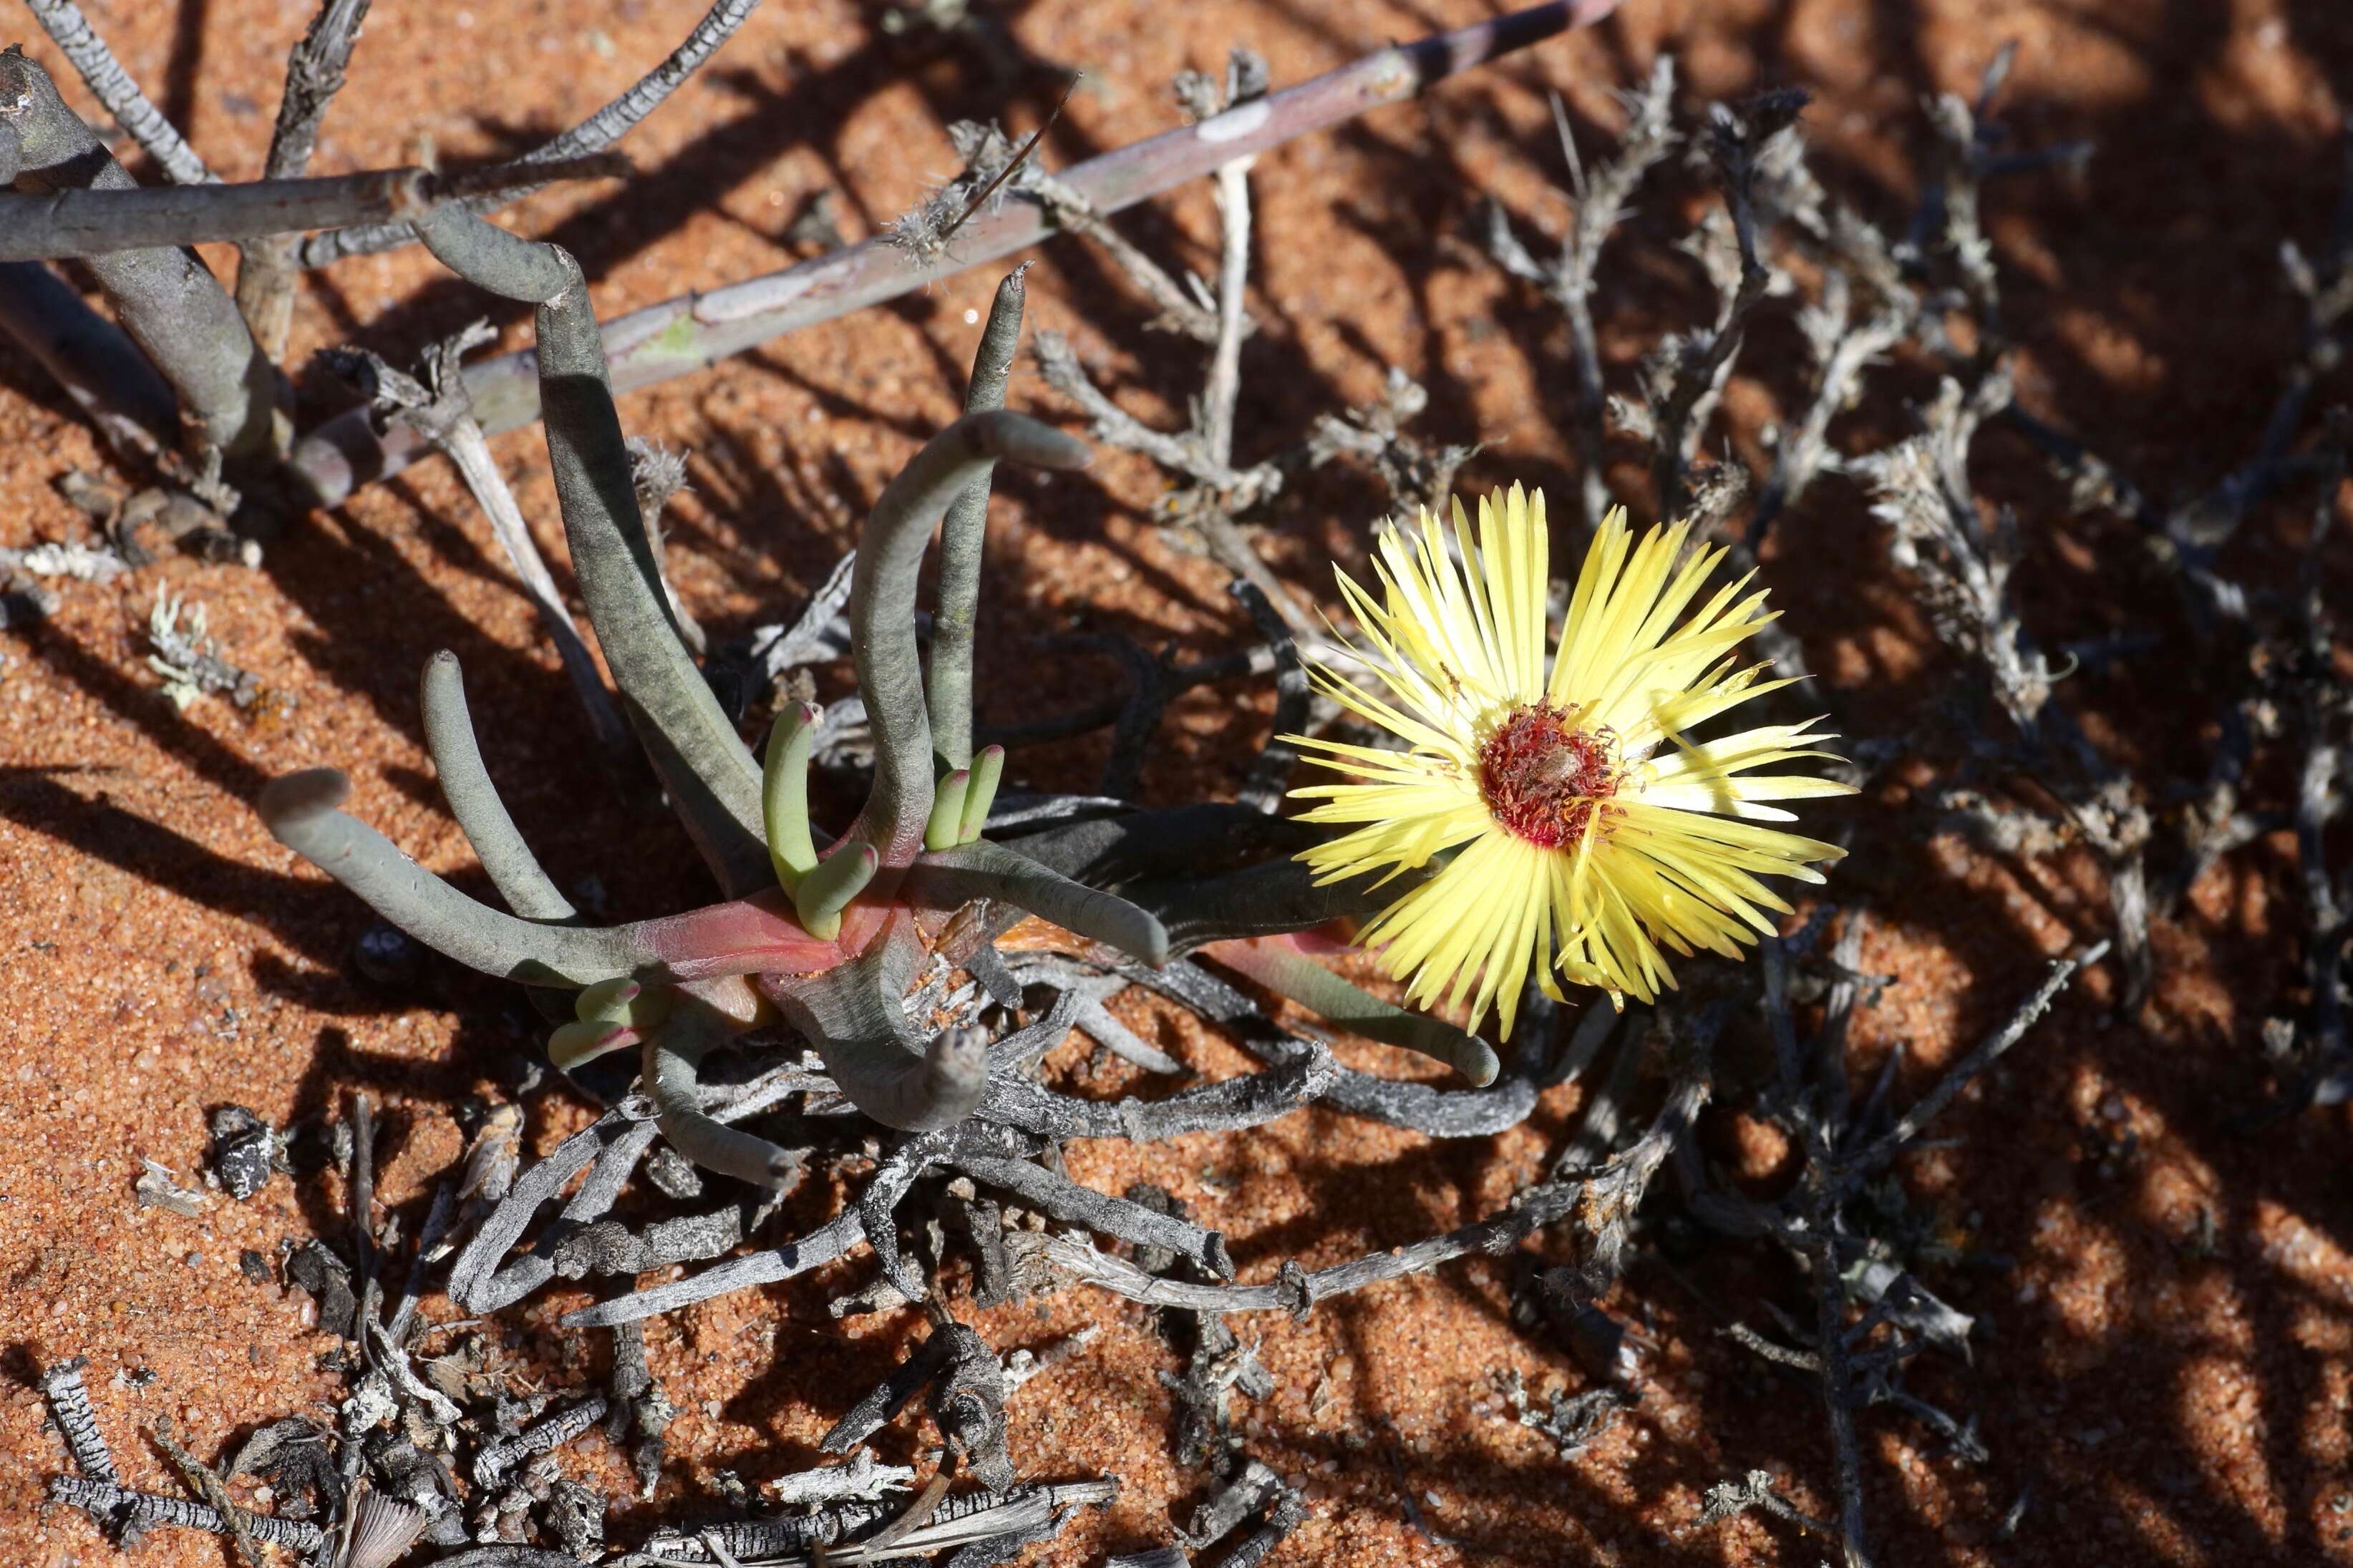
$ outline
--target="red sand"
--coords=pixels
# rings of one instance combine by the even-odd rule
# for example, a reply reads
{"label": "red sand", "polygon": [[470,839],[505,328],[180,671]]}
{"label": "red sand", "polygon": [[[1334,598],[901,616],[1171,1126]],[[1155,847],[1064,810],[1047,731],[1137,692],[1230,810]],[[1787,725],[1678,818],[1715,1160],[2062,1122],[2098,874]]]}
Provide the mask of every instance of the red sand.
{"label": "red sand", "polygon": [[[179,1217],[132,1203],[141,1154],[191,1175],[212,1104],[242,1101],[278,1125],[371,1089],[396,1128],[378,1194],[406,1218],[461,1144],[451,1107],[533,1047],[494,988],[390,995],[360,983],[346,959],[365,911],[269,839],[249,807],[266,779],[325,763],[353,773],[353,808],[432,868],[480,882],[418,742],[416,671],[437,647],[460,652],[493,774],[560,880],[600,877],[615,915],[678,908],[697,897],[681,836],[584,790],[557,666],[453,474],[431,462],[277,541],[261,574],[175,559],[109,588],[68,584],[56,619],[0,638],[0,965],[10,985],[0,1031],[0,1559],[51,1568],[112,1558],[87,1520],[38,1502],[65,1459],[26,1373],[83,1352],[101,1419],[132,1478],[172,1485],[137,1428],[167,1415],[197,1453],[335,1394],[301,1293],[247,1283],[237,1258],[308,1237],[341,1211],[332,1179]],[[1619,22],[1263,159],[1242,457],[1298,438],[1313,414],[1373,397],[1391,360],[1431,387],[1431,436],[1489,444],[1467,480],[1568,479],[1567,331],[1476,251],[1474,192],[1556,234],[1564,217],[1544,89],[1594,121],[1665,49],[1700,97],[1802,83],[1817,169],[1869,212],[1899,224],[1926,153],[1918,95],[1966,89],[2000,40],[2021,45],[2006,114],[2026,146],[2087,135],[2098,148],[2086,177],[2016,180],[1989,200],[2025,389],[2162,495],[2211,481],[2252,449],[2296,324],[2273,256],[2284,233],[2316,247],[2334,203],[2353,15],[2278,0],[2168,7],[2148,0],[1631,0]],[[2274,837],[2229,858],[2160,930],[2161,979],[2139,1016],[2113,1019],[2114,975],[2098,973],[1950,1115],[1952,1145],[1908,1163],[1909,1189],[1968,1247],[2017,1260],[1935,1281],[1994,1330],[1969,1376],[1924,1367],[1919,1384],[1978,1412],[1992,1460],[1967,1468],[1893,1412],[1864,1417],[1872,1514],[1884,1563],[2353,1562],[2353,1260],[2340,1110],[2247,1133],[2261,1027],[2295,966],[2292,847]],[[1786,1476],[1799,1507],[1831,1510],[1816,1400],[1724,1342],[1709,1309],[1666,1275],[1639,1267],[1611,1304],[1640,1331],[1642,1403],[1573,1464],[1499,1411],[1505,1368],[1538,1393],[1583,1380],[1561,1349],[1508,1322],[1506,1264],[1484,1260],[1243,1328],[1281,1386],[1240,1415],[1250,1451],[1308,1487],[1314,1510],[1279,1563],[1813,1563],[1820,1546],[1758,1520],[1696,1530],[1704,1489],[1757,1465]],[[790,216],[829,189],[854,239],[954,170],[944,121],[994,114],[1033,127],[1068,65],[1088,72],[1049,149],[1061,163],[1171,124],[1170,76],[1250,42],[1285,82],[1485,10],[1463,0],[992,6],[1021,55],[880,36],[865,7],[773,4],[629,143],[644,180],[534,197],[513,220],[582,254],[605,315],[783,265]],[[778,614],[820,579],[894,465],[954,410],[991,269],[626,400],[629,427],[694,453],[669,563],[696,613],[722,635]],[[472,11],[379,5],[318,156],[320,172],[500,153],[594,108],[684,35],[698,0],[480,2]],[[1072,1151],[1082,1180],[1156,1180],[1229,1234],[1247,1277],[1410,1240],[1489,1211],[1531,1174],[1579,1102],[1571,1086],[1509,1136],[1451,1146],[1314,1112],[1245,1136]],[[1864,966],[1901,978],[1857,1035],[1861,1067],[1901,1041],[1915,1089],[2004,1012],[2052,953],[2099,931],[2105,900],[2083,865],[2009,865],[1924,833],[1896,795],[1853,803],[1858,847],[1832,884],[1872,906]],[[988,714],[1026,718],[1093,698],[1110,672],[1036,644],[1076,625],[1214,652],[1247,635],[1214,567],[1173,549],[1143,519],[1161,483],[1139,459],[1108,453],[1087,481],[1017,485],[997,510],[982,653]],[[909,1314],[834,1325],[808,1281],[708,1303],[653,1327],[656,1368],[681,1408],[663,1497],[723,1464],[755,1481],[807,1461],[818,1434],[902,1351]],[[1005,1350],[1101,1322],[1102,1337],[1015,1398],[1014,1454],[1031,1478],[1116,1473],[1125,1491],[1036,1559],[1071,1564],[1167,1540],[1204,1489],[1170,1461],[1169,1355],[1135,1308],[1078,1289],[982,1322]],[[1767,577],[1823,678],[1885,734],[1951,678],[1850,489],[1829,479],[1782,525]],[[255,173],[304,4],[109,2],[90,8],[127,64],[232,178]],[[486,311],[515,347],[528,322],[407,250],[311,277],[296,307],[293,359],[357,338],[397,359]],[[2046,643],[2105,628],[2135,605],[2122,524],[2073,519],[2021,448],[1988,444],[1979,483],[2021,507],[2038,569],[2026,608]],[[1139,416],[1174,419],[1198,371],[1090,253],[1063,241],[1031,273],[1032,325],[1062,328]],[[0,544],[80,534],[53,481],[106,458],[20,358],[0,357]],[[1699,298],[1670,240],[1693,215],[1654,203],[1610,247],[1600,309],[1614,381]],[[144,666],[143,624],[159,586],[205,605],[223,652],[296,706],[259,722],[212,699],[176,714]],[[1260,734],[1266,694],[1201,690],[1177,705],[1146,793],[1159,800],[1230,787]],[[1336,471],[1285,495],[1264,548],[1310,594],[1361,546],[1377,492]],[[2170,777],[2200,772],[2159,659],[2080,681],[2094,732]],[[1742,445],[1805,394],[1795,334],[1762,326],[1725,404]],[[1125,222],[1144,243],[1211,270],[1212,204],[1198,185]],[[1792,1282],[1722,1247],[1693,1268],[1715,1301],[1757,1322]],[[540,437],[520,431],[494,446],[564,575]],[[1715,1157],[1766,1175],[1778,1135],[1727,1110],[1705,1129]],[[1022,755],[1016,772],[1066,787],[1092,780],[1102,737]],[[223,1562],[220,1543],[181,1534],[142,1548],[149,1568]],[[543,1331],[518,1347],[517,1376],[586,1347]],[[530,1135],[546,1149],[581,1113],[543,1097]],[[519,1314],[541,1331],[579,1298],[554,1291]],[[1013,405],[1061,412],[1026,366]],[[903,1421],[882,1442],[897,1460],[930,1438]],[[1350,1059],[1394,1074],[1416,1069],[1368,1046]],[[1177,1048],[1214,1067],[1229,1047],[1183,1037]],[[1901,434],[1884,397],[1857,433]],[[1997,1531],[2022,1488],[2032,1499],[2013,1540]],[[618,1475],[596,1437],[575,1462]]]}

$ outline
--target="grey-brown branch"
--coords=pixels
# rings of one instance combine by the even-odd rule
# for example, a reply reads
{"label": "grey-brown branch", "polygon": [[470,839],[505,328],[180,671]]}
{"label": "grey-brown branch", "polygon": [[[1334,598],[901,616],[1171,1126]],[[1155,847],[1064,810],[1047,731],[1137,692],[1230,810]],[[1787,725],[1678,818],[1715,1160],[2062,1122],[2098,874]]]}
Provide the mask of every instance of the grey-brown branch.
{"label": "grey-brown branch", "polygon": [[[925,263],[880,238],[860,243],[769,276],[645,308],[612,322],[606,335],[613,388],[624,393],[695,370],[775,337],[917,290],[1034,244],[1057,231],[1050,210],[1036,201],[1012,201],[976,216],[959,231],[952,253]],[[1110,216],[1233,161],[1416,95],[1449,77],[1575,27],[1589,26],[1615,11],[1620,0],[1556,0],[1407,45],[1386,47],[1325,74],[1198,124],[1180,128],[1087,162],[1060,176],[1100,215]],[[332,420],[297,444],[292,465],[323,506],[335,504],[356,487],[397,471],[421,450],[415,438],[372,431],[364,417]],[[475,364],[467,372],[479,418],[491,435],[529,422],[539,416],[538,384],[531,350]]]}

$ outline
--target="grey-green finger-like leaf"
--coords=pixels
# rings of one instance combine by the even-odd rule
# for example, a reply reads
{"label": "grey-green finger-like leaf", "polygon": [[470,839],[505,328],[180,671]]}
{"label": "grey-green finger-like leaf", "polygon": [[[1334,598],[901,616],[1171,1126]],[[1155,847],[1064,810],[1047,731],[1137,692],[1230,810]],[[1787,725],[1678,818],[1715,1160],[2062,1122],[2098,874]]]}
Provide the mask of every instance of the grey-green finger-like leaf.
{"label": "grey-green finger-like leaf", "polygon": [[1119,895],[1077,882],[1015,850],[982,840],[951,849],[924,855],[909,871],[906,887],[909,899],[934,908],[953,909],[982,897],[1003,900],[1080,935],[1106,943],[1155,967],[1168,961],[1168,931],[1153,913]]}
{"label": "grey-green finger-like leaf", "polygon": [[[0,263],[0,331],[46,369],[118,451],[140,451],[178,422],[177,402],[172,389],[122,327],[85,301],[79,291],[43,263]],[[0,171],[6,169],[5,149],[0,149]]]}
{"label": "grey-green finger-like leaf", "polygon": [[414,862],[369,826],[338,809],[350,784],[339,770],[320,768],[285,775],[265,787],[257,810],[274,837],[350,889],[385,919],[438,952],[483,973],[539,984],[575,986],[662,968],[658,955],[638,950],[622,932],[535,923],[484,907]]}
{"label": "grey-green finger-like leaf", "polygon": [[578,1021],[617,1024],[630,1022],[633,1008],[645,990],[638,981],[625,978],[598,983],[583,988],[575,998],[575,1016]]}
{"label": "grey-green finger-like leaf", "polygon": [[800,1156],[769,1141],[717,1121],[701,1110],[698,1075],[702,1055],[727,1037],[726,1026],[701,1008],[690,1005],[680,1009],[645,1037],[641,1069],[646,1089],[656,1106],[662,1134],[679,1152],[700,1167],[769,1188],[783,1188],[797,1180],[803,1167]]}
{"label": "grey-green finger-like leaf", "polygon": [[[91,257],[85,264],[105,293],[118,321],[176,394],[183,416],[196,426],[200,440],[233,455],[260,450],[269,440],[278,373],[251,335],[236,305],[193,248],[167,245]],[[27,194],[133,190],[137,183],[64,100],[42,66],[18,49],[0,50],[0,95],[15,141],[14,187]]]}
{"label": "grey-green finger-like leaf", "polygon": [[1494,1082],[1501,1064],[1487,1041],[1432,1016],[1398,1008],[1366,993],[1287,943],[1241,940],[1218,943],[1205,950],[1205,955],[1358,1035],[1433,1058],[1455,1068],[1476,1088]]}
{"label": "grey-green finger-like leaf", "polygon": [[765,839],[760,771],[690,657],[673,621],[637,501],[633,472],[614,405],[600,335],[576,262],[559,247],[547,247],[567,270],[569,285],[536,310],[538,368],[549,455],[575,569],[594,629],[639,737],[675,807],[731,898],[746,897],[774,879]]}
{"label": "grey-green finger-like leaf", "polygon": [[1177,951],[1187,952],[1212,942],[1311,930],[1338,919],[1369,917],[1430,873],[1430,868],[1415,868],[1383,882],[1377,872],[1322,884],[1303,862],[1286,858],[1208,878],[1142,880],[1124,889],[1140,904],[1154,910],[1167,927]]}
{"label": "grey-green finger-like leaf", "polygon": [[1091,459],[1087,444],[1032,419],[999,410],[965,416],[934,437],[897,475],[878,500],[859,540],[849,610],[856,669],[876,752],[872,793],[853,833],[878,848],[885,864],[903,866],[920,850],[934,803],[933,741],[916,641],[914,612],[920,566],[931,535],[951,503],[1000,458],[1050,469],[1078,469]]}
{"label": "grey-green finger-like leaf", "polygon": [[415,228],[435,258],[469,282],[504,298],[540,305],[559,296],[569,285],[568,271],[556,247],[521,237],[466,209],[461,204],[452,203],[436,206],[413,221]]}
{"label": "grey-green finger-like leaf", "polygon": [[946,1030],[925,1046],[908,1022],[902,998],[923,949],[902,919],[849,964],[805,980],[759,983],[800,1033],[812,1041],[839,1088],[863,1113],[887,1125],[917,1132],[952,1126],[976,1110],[988,1091],[986,1036],[962,1029]]}
{"label": "grey-green finger-like leaf", "polygon": [[456,654],[446,649],[436,652],[427,660],[421,679],[421,701],[426,740],[446,800],[501,898],[516,914],[531,921],[557,921],[572,920],[577,911],[549,877],[520,833],[491,780],[480,752],[463,687],[462,670]]}
{"label": "grey-green finger-like leaf", "polygon": [[[943,769],[964,768],[973,762],[971,682],[979,584],[993,464],[953,502],[942,525],[938,584],[926,687],[934,754]],[[1000,282],[978,347],[964,407],[966,415],[1000,408],[1019,339],[1025,295],[1026,262]]]}
{"label": "grey-green finger-like leaf", "polygon": [[585,1063],[638,1044],[641,1037],[638,1031],[623,1025],[598,1020],[579,1020],[560,1026],[552,1032],[547,1049],[549,1062],[559,1069],[567,1071]]}

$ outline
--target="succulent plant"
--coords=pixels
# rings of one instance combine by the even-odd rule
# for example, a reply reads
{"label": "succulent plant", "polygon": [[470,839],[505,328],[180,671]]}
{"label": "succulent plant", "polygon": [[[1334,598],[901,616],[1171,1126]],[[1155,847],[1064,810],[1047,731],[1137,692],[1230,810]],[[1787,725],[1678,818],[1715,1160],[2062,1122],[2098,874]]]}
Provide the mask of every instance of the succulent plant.
{"label": "succulent plant", "polygon": [[[607,928],[589,928],[540,866],[489,782],[468,717],[458,659],[445,650],[427,661],[421,682],[426,737],[450,807],[511,912],[500,912],[457,891],[340,807],[348,782],[332,768],[277,779],[258,804],[272,833],[420,942],[481,972],[575,993],[575,1018],[554,1030],[550,1059],[565,1068],[634,1045],[665,1136],[702,1166],[773,1187],[793,1178],[797,1158],[780,1146],[704,1116],[697,1099],[698,1066],[713,1047],[783,1023],[814,1047],[839,1089],[874,1120],[911,1131],[947,1127],[976,1110],[991,1090],[987,1041],[968,1027],[922,1037],[901,1003],[927,952],[958,963],[1024,913],[1152,966],[1199,949],[1367,1034],[1438,1057],[1483,1085],[1497,1070],[1487,1044],[1439,1020],[1393,1009],[1306,959],[1296,935],[1375,908],[1364,878],[1319,887],[1294,854],[1316,831],[1236,805],[1109,813],[1092,797],[1047,797],[1000,838],[987,837],[1004,753],[971,744],[972,637],[990,477],[999,460],[1067,471],[1090,460],[1083,442],[999,405],[1021,322],[1021,281],[1008,278],[984,331],[965,415],[929,441],[881,494],[859,537],[849,611],[853,661],[875,748],[871,789],[856,819],[830,837],[810,821],[807,783],[817,710],[795,704],[781,712],[755,762],[681,639],[640,514],[595,317],[577,263],[557,247],[524,241],[453,205],[418,224],[436,257],[478,286],[536,304],[538,373],[555,489],[587,614],[640,743],[725,899],[683,914]],[[919,569],[934,531],[944,524],[942,586],[928,671],[920,658],[915,609]]]}

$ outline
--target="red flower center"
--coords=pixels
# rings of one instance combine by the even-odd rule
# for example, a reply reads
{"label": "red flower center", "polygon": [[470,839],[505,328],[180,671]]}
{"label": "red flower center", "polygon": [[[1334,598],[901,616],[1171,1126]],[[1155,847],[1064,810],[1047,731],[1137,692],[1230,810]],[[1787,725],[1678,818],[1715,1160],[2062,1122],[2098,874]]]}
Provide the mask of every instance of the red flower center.
{"label": "red flower center", "polygon": [[1615,795],[1619,782],[1610,731],[1579,730],[1564,710],[1541,703],[1518,707],[1480,747],[1478,784],[1493,819],[1514,835],[1538,847],[1549,848],[1581,838],[1596,808]]}

